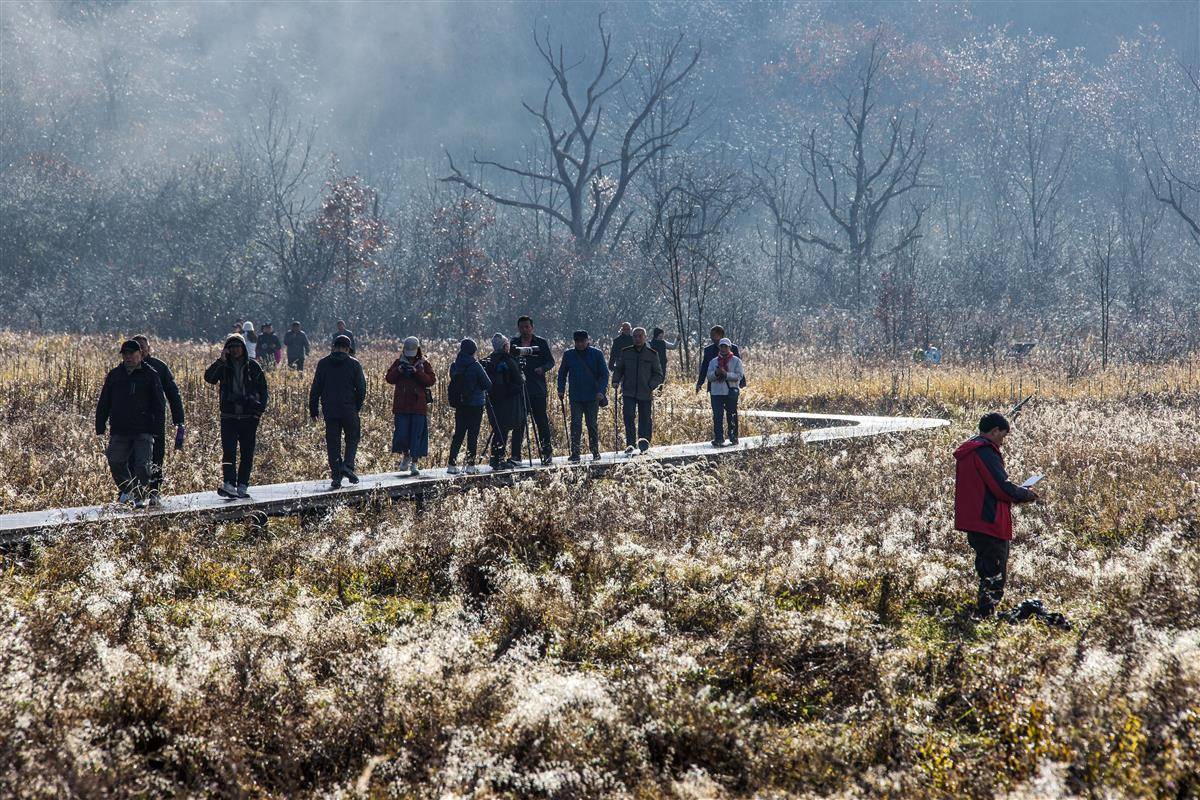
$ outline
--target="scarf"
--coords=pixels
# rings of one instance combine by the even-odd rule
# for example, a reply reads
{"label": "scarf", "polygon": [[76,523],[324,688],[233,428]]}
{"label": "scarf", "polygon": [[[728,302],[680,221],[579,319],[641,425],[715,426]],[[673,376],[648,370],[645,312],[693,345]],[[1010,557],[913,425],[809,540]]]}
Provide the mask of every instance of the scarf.
{"label": "scarf", "polygon": [[717,355],[718,369],[726,373],[728,373],[729,366],[733,355],[732,351],[727,355]]}

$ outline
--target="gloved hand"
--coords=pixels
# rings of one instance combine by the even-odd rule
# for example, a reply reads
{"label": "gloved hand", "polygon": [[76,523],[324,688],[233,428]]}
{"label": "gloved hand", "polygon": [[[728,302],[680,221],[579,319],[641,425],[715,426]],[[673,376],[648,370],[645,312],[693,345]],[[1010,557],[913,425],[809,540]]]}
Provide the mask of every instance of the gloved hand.
{"label": "gloved hand", "polygon": [[181,424],[177,426],[174,441],[174,450],[182,450],[185,436],[185,426]]}

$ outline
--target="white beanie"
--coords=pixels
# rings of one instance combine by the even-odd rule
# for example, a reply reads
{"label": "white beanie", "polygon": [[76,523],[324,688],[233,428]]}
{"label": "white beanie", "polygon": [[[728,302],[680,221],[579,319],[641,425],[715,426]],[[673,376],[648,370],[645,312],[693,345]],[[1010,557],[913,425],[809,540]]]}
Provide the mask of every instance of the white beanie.
{"label": "white beanie", "polygon": [[254,326],[252,322],[247,320],[243,323],[242,330],[244,332],[254,332]]}
{"label": "white beanie", "polygon": [[494,352],[502,352],[505,346],[509,344],[509,339],[501,333],[497,332],[492,336],[492,347]]}

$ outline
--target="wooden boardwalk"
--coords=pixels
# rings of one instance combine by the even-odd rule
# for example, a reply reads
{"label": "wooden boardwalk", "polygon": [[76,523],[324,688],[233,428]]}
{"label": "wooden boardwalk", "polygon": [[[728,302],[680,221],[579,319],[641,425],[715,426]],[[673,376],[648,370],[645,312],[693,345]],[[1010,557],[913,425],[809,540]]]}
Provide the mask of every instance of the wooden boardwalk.
{"label": "wooden boardwalk", "polygon": [[[598,463],[585,456],[581,464],[569,464],[564,456],[555,459],[553,466],[536,465],[508,471],[493,472],[485,466],[475,475],[448,475],[444,467],[421,470],[420,477],[400,476],[392,472],[361,476],[360,483],[331,492],[328,479],[251,486],[251,499],[225,500],[212,491],[164,497],[161,509],[139,510],[113,503],[0,515],[0,542],[20,541],[70,526],[98,522],[138,521],[157,518],[202,517],[216,521],[244,518],[256,513],[268,516],[290,515],[317,512],[340,504],[363,504],[388,499],[422,498],[440,492],[485,485],[501,485],[533,478],[552,469],[584,469],[597,474],[631,461],[622,453],[604,453]],[[950,424],[947,420],[932,418],[852,416],[749,410],[739,411],[739,416],[829,424],[825,427],[763,436],[742,437],[737,447],[714,448],[709,442],[657,446],[633,459],[666,462],[684,462],[728,456],[754,449],[780,445],[799,436],[806,444],[941,427]]]}

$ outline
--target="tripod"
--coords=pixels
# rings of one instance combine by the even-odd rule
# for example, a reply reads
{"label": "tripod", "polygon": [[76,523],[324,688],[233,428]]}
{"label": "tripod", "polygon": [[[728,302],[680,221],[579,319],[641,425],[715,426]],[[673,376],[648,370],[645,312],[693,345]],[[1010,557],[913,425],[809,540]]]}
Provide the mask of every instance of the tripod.
{"label": "tripod", "polygon": [[517,360],[519,365],[521,378],[522,398],[524,406],[524,416],[525,440],[529,465],[532,469],[532,454],[529,448],[531,442],[536,443],[539,454],[544,452],[536,424],[532,426],[532,439],[530,435],[531,428],[530,421],[530,404],[525,371],[527,364],[525,356],[518,356]]}

